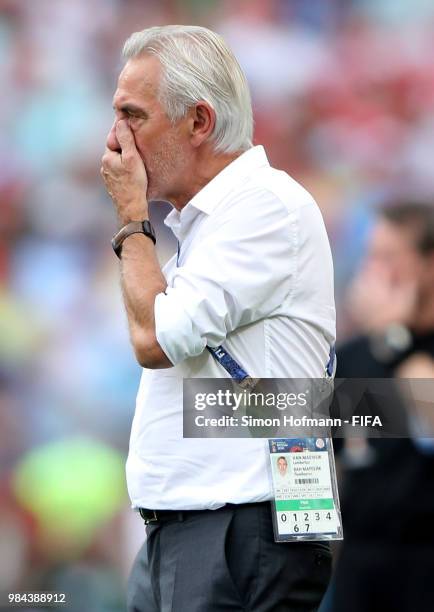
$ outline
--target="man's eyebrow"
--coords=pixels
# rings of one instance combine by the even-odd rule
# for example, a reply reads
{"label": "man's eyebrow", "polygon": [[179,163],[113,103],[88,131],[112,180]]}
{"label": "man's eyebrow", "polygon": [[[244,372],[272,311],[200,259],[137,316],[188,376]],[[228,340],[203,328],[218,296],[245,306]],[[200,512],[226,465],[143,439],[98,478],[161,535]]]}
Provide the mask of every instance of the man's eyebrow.
{"label": "man's eyebrow", "polygon": [[[120,111],[126,113],[131,113],[143,116],[143,117],[147,117],[148,113],[142,108],[133,104],[130,103],[120,104],[119,109]],[[114,105],[113,103],[113,110],[117,110],[115,103]]]}

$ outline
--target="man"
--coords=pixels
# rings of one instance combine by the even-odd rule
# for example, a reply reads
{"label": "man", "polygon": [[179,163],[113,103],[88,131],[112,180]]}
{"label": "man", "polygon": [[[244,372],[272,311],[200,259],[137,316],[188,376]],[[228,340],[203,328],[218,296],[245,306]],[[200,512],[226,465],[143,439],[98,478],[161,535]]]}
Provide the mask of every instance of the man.
{"label": "man", "polygon": [[[241,610],[270,611],[315,610],[329,579],[330,559],[328,548],[316,543],[275,544],[269,502],[272,498],[266,440],[182,439],[182,380],[187,377],[229,377],[227,372],[206,348],[222,346],[253,377],[322,377],[335,334],[332,260],[321,213],[310,195],[287,175],[271,168],[262,146],[252,147],[252,112],[248,87],[240,66],[220,36],[204,28],[189,26],[154,27],[131,35],[124,47],[125,64],[114,97],[115,119],[102,162],[102,174],[117,211],[121,231],[112,241],[121,260],[121,280],[132,345],[143,370],[131,436],[126,476],[131,500],[147,523],[147,541],[134,564],[129,591],[129,610],[192,612]],[[148,201],[167,200],[174,208],[165,221],[179,240],[178,252],[161,271],[155,252],[153,232],[148,223]]]}
{"label": "man", "polygon": [[287,461],[285,457],[282,456],[278,458],[276,463],[277,467],[278,473],[283,479],[287,476],[288,466]]}
{"label": "man", "polygon": [[350,312],[362,334],[353,339],[340,349],[340,358],[338,362],[339,376],[389,377],[395,375],[397,367],[411,355],[417,353],[432,354],[434,339],[434,207],[428,203],[405,201],[383,206],[379,212],[379,217],[370,237],[367,256],[357,277],[350,290],[349,301]]}
{"label": "man", "polygon": [[[432,549],[434,542],[432,532],[425,527],[434,519],[434,449],[432,440],[414,437],[410,439],[380,439],[367,442],[353,440],[346,446],[343,457],[348,459],[341,495],[345,538],[338,562],[333,586],[321,610],[336,612],[372,612],[376,610],[393,610],[397,612],[412,612],[417,609],[426,610],[434,608],[434,598]],[[337,377],[387,378],[392,377],[417,378],[432,378],[434,374],[434,205],[403,200],[382,208],[370,238],[367,256],[351,291],[350,303],[362,333],[338,349]],[[410,414],[410,420],[416,432],[416,414]]]}
{"label": "man", "polygon": [[275,482],[276,488],[278,488],[282,491],[288,491],[290,483],[290,473],[288,469],[288,465],[287,461],[285,457],[282,456],[277,459],[275,466],[276,466],[275,475]]}

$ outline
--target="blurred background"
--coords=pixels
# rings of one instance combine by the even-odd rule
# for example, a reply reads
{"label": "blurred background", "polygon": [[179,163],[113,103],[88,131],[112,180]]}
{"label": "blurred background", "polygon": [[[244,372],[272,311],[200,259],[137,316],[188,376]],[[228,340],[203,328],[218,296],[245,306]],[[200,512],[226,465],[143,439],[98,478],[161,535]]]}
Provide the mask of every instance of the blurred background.
{"label": "blurred background", "polygon": [[[129,33],[149,26],[172,23],[190,23],[211,27],[226,37],[245,71],[251,86],[255,118],[255,142],[264,144],[272,165],[285,170],[313,193],[323,213],[334,253],[339,341],[351,336],[356,330],[344,300],[345,290],[359,264],[377,205],[406,191],[421,198],[434,197],[432,158],[434,145],[434,3],[428,0],[0,0],[0,125],[0,592],[45,590],[75,593],[70,610],[115,611],[124,610],[124,585],[133,557],[143,540],[143,525],[130,510],[124,478],[124,464],[140,371],[130,349],[118,282],[118,266],[109,242],[117,224],[99,175],[100,160],[112,118],[111,101],[121,63],[120,50]],[[159,234],[159,255],[163,263],[176,248],[162,221],[170,207],[162,204],[153,206],[150,214]]]}

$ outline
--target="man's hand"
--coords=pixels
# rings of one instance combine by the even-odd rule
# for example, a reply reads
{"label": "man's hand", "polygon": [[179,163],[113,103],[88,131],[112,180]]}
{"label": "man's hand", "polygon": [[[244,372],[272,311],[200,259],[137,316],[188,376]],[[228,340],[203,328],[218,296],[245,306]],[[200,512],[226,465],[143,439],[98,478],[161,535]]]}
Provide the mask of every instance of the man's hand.
{"label": "man's hand", "polygon": [[121,152],[106,147],[102,160],[101,174],[108,192],[112,199],[118,214],[120,225],[124,225],[133,220],[138,221],[148,218],[148,205],[146,197],[148,180],[145,167],[136,147],[133,134],[125,120],[119,120],[116,126],[116,135]]}
{"label": "man's hand", "polygon": [[[121,283],[128,320],[131,340],[139,363],[144,367],[155,369],[173,366],[157,342],[155,327],[154,304],[156,295],[164,291],[167,285],[166,281],[161,271],[152,241],[144,235],[133,234],[124,241],[122,248],[121,269]],[[145,167],[136,147],[134,137],[126,121],[120,120],[116,125],[116,139],[120,149],[106,148],[102,161],[101,173],[108,191],[116,208],[121,227],[132,221],[140,221],[148,218],[148,206],[146,196],[148,181]]]}
{"label": "man's hand", "polygon": [[396,371],[396,377],[403,379],[403,384],[398,386],[406,399],[409,408],[413,417],[416,416],[420,429],[420,434],[425,437],[434,437],[434,418],[433,401],[434,379],[434,361],[430,354],[419,352],[412,355],[403,362]]}
{"label": "man's hand", "polygon": [[[400,378],[409,379],[434,379],[434,361],[430,354],[419,352],[413,354],[400,364],[396,371],[396,376]],[[432,404],[432,396],[433,384],[431,387],[431,395],[429,399]]]}

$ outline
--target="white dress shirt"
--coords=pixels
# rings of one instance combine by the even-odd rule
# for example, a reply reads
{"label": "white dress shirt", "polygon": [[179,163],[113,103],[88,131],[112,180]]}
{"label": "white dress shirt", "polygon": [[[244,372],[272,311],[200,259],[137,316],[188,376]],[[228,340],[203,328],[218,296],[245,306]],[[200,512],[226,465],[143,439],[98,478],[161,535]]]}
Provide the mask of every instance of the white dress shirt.
{"label": "white dress shirt", "polygon": [[156,336],[161,347],[175,367],[161,370],[143,370],[131,435],[127,471],[128,487],[133,506],[154,509],[215,509],[227,503],[243,503],[270,500],[272,495],[266,439],[183,439],[182,378],[203,377],[228,377],[227,373],[204,347],[223,345],[240,365],[253,377],[290,378],[322,377],[335,336],[335,317],[332,258],[322,216],[311,195],[284,172],[271,168],[263,147],[257,146],[248,150],[220,172],[179,212],[173,209],[165,221],[179,240],[179,254],[172,257],[163,269],[169,287],[155,299]]}

